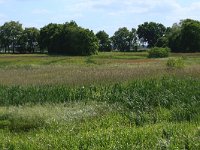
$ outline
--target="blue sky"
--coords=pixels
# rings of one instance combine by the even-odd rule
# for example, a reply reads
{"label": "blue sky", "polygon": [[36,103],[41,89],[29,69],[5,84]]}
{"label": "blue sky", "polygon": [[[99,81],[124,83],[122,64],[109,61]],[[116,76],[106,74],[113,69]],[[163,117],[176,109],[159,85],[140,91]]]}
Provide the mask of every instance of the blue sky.
{"label": "blue sky", "polygon": [[191,18],[193,19],[200,20],[200,0],[0,0],[0,25],[4,24],[3,23],[11,20],[18,21],[23,24],[24,27],[31,27],[33,26],[39,28],[52,22],[55,23],[63,23],[72,20],[76,21],[79,25],[83,27],[88,28],[96,32],[100,30],[104,30],[111,35],[120,27],[137,28],[138,25],[146,21],[152,21],[164,24],[166,26],[172,26],[173,23],[177,22],[181,19]]}

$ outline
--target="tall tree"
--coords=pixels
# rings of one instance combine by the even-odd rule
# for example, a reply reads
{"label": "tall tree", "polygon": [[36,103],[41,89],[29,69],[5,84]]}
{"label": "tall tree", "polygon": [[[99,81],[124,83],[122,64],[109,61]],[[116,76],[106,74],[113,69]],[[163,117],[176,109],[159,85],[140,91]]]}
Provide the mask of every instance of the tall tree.
{"label": "tall tree", "polygon": [[18,51],[21,53],[34,53],[37,48],[38,50],[39,46],[39,32],[40,34],[39,30],[33,27],[31,28],[25,28],[25,29],[22,34],[18,42],[19,47]]}
{"label": "tall tree", "polygon": [[48,24],[49,25],[43,27],[42,29],[41,27],[40,33],[39,44],[41,49],[46,50],[48,50],[50,53],[54,48],[55,47],[58,45],[54,45],[55,39],[57,39],[60,34],[62,31],[62,25],[60,24],[55,24],[52,23]]}
{"label": "tall tree", "polygon": [[111,41],[108,34],[104,31],[99,31],[96,35],[99,41],[99,51],[111,51],[112,47],[111,45]]}
{"label": "tall tree", "polygon": [[130,31],[125,27],[121,28],[119,28],[118,31],[115,32],[113,37],[112,38],[113,44],[115,49],[117,49],[121,51],[130,51],[133,44],[136,38],[136,33],[135,31],[137,30],[132,29],[132,31]]}
{"label": "tall tree", "polygon": [[200,52],[200,22],[195,20],[187,19],[182,22],[181,37],[181,39],[182,49],[186,51],[184,52]]}
{"label": "tall tree", "polygon": [[36,49],[38,46],[39,41],[39,37],[40,33],[38,29],[33,27],[34,28],[25,28],[24,33],[23,31],[23,35],[26,37],[26,41],[25,41],[27,45],[27,49],[30,53],[34,53]]}
{"label": "tall tree", "polygon": [[2,27],[0,25],[0,52],[2,52],[3,48],[4,48],[2,38],[1,29]]}
{"label": "tall tree", "polygon": [[172,27],[171,33],[170,33],[168,38],[169,40],[169,46],[172,50],[174,52],[200,52],[200,22],[196,20],[188,19],[184,20],[181,20],[179,24],[174,24]]}
{"label": "tall tree", "polygon": [[130,49],[134,49],[136,52],[138,48],[138,41],[137,30],[134,28],[132,28],[129,34],[129,41]]}
{"label": "tall tree", "polygon": [[10,21],[10,22],[6,22],[1,28],[0,35],[1,33],[1,37],[2,45],[4,45],[5,53],[10,47],[12,51],[14,53],[16,48],[19,46],[17,44],[21,36],[23,31],[22,24],[18,23],[20,22]]}
{"label": "tall tree", "polygon": [[169,35],[171,34],[172,30],[172,28],[171,27],[167,27],[166,30],[165,34],[157,40],[156,45],[154,46],[159,47],[161,47],[166,48],[164,47],[169,47]]}
{"label": "tall tree", "polygon": [[170,32],[167,37],[168,39],[168,48],[169,46],[173,53],[174,52],[180,52],[182,51],[181,48],[182,50],[181,46],[182,48],[181,39],[181,24],[174,23],[170,31]]}
{"label": "tall tree", "polygon": [[74,21],[71,21],[71,22],[63,24],[50,24],[44,27],[40,30],[40,47],[43,49],[47,49],[49,53],[63,54],[72,55],[90,55],[96,53],[98,49],[98,41],[96,37],[93,32],[93,31],[79,27]]}
{"label": "tall tree", "polygon": [[160,37],[162,37],[165,33],[166,29],[164,25],[158,23],[152,22],[145,22],[145,23],[138,26],[137,33],[139,38],[145,40],[143,41],[148,43],[148,47],[154,47]]}

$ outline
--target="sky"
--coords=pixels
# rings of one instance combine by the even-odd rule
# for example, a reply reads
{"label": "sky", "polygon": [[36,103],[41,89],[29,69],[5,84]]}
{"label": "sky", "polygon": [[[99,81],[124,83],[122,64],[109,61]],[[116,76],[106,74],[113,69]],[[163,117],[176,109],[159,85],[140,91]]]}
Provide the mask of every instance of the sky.
{"label": "sky", "polygon": [[115,31],[117,31],[119,27],[137,28],[139,24],[152,21],[163,24],[168,27],[173,25],[173,23],[178,23],[181,19],[192,18],[190,19],[200,20],[200,0],[0,0],[0,25],[2,25],[6,22],[13,20],[14,21],[18,21],[23,24],[23,27],[35,27],[40,28],[50,23],[64,23],[73,20],[77,22],[77,24],[85,28],[88,28],[96,33],[101,30],[106,31],[109,35],[113,35]]}

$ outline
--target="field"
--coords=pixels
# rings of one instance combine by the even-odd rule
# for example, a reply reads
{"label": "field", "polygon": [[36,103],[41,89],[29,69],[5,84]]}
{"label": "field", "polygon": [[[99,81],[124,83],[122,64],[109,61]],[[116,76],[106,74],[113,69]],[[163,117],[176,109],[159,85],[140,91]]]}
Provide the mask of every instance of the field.
{"label": "field", "polygon": [[[43,54],[15,55],[4,54],[0,55],[0,149],[9,149],[24,150],[31,149],[35,150],[52,149],[52,150],[59,149],[120,149],[150,149],[190,149],[195,150],[200,149],[200,59],[200,53],[188,54],[171,54],[170,58],[154,59],[149,59],[146,52],[129,53],[113,52],[109,52],[87,57],[51,56]],[[166,65],[172,59],[182,60],[180,64],[173,66]]]}

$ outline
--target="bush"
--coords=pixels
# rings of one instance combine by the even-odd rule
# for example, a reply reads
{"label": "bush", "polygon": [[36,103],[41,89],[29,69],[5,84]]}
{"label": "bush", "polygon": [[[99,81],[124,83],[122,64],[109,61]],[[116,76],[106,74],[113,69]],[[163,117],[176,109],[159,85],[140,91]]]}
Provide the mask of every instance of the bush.
{"label": "bush", "polygon": [[69,22],[71,23],[59,24],[50,24],[44,27],[40,30],[40,48],[43,49],[47,49],[47,50],[49,54],[70,55],[86,56],[89,55],[96,54],[98,50],[99,46],[98,40],[93,31],[88,30],[78,26],[75,22]]}
{"label": "bush", "polygon": [[155,47],[151,49],[150,48],[148,57],[151,58],[164,58],[169,56],[170,50],[169,48],[161,48]]}
{"label": "bush", "polygon": [[172,58],[168,59],[167,63],[167,67],[172,68],[183,68],[185,64],[184,65],[184,61],[183,58]]}

